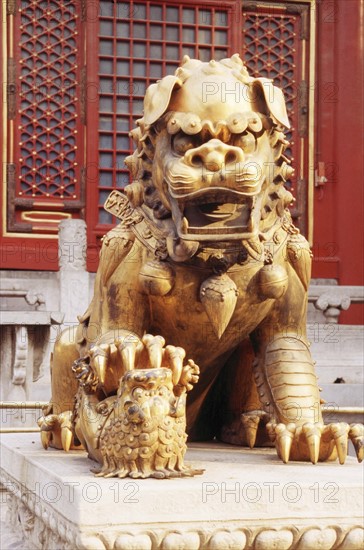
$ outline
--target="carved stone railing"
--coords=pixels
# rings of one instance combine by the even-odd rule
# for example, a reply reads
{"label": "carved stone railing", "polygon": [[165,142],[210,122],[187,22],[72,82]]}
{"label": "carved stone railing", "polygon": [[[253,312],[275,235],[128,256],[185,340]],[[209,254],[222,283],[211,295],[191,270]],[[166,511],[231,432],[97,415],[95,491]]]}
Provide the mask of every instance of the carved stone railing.
{"label": "carved stone railing", "polygon": [[316,309],[321,311],[325,317],[326,323],[332,323],[337,324],[339,321],[339,315],[341,311],[346,310],[354,303],[364,303],[364,286],[358,286],[326,285],[318,285],[311,284],[309,288],[308,300]]}
{"label": "carved stone railing", "polygon": [[[0,423],[2,430],[28,431],[36,426],[35,420],[39,415],[38,404],[50,398],[50,350],[61,330],[61,325],[77,324],[77,316],[85,311],[89,301],[89,275],[86,270],[86,223],[82,220],[70,219],[60,222],[59,243],[59,261],[60,271],[52,278],[34,277],[27,279],[23,272],[19,278],[6,277],[2,279],[0,317],[1,362],[0,377],[1,384],[0,393]],[[55,311],[45,311],[50,302]]]}
{"label": "carved stone railing", "polygon": [[[37,309],[46,305],[43,295],[31,289],[19,289],[19,284],[15,283],[7,288],[1,288],[0,296],[7,301],[7,309],[0,311],[1,368],[0,373],[1,386],[0,393],[0,399],[8,401],[8,406],[1,409],[1,426],[6,428],[15,427],[24,429],[34,424],[36,414],[34,406],[31,411],[25,405],[27,401],[48,398],[48,392],[49,380],[49,349],[51,325],[61,325],[64,315],[60,312],[49,312]],[[11,301],[14,299],[25,298],[24,309],[11,310]],[[35,383],[43,377],[41,385]],[[12,403],[18,406],[13,408]]]}

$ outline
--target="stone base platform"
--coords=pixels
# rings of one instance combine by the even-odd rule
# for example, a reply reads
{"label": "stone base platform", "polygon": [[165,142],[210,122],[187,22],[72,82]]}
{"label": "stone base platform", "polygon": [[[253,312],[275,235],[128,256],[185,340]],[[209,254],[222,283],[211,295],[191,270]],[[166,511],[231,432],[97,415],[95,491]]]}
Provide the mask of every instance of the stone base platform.
{"label": "stone base platform", "polygon": [[165,480],[100,479],[93,476],[89,470],[95,464],[82,452],[43,451],[37,434],[5,434],[1,442],[1,480],[7,492],[2,494],[8,506],[8,523],[24,535],[26,542],[25,548],[106,550],[208,550],[280,550],[297,549],[301,550],[362,549],[364,545],[362,524],[364,511],[363,484],[363,467],[350,456],[342,467],[336,462],[313,465],[306,463],[282,464],[272,449],[247,450],[216,443],[190,445],[186,462],[205,469],[204,474],[193,478]]}

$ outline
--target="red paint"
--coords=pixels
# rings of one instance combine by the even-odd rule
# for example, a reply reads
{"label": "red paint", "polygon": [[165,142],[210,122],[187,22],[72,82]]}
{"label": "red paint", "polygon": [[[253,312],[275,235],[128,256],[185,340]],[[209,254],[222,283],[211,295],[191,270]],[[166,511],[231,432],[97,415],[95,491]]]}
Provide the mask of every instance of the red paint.
{"label": "red paint", "polygon": [[[364,90],[363,59],[363,1],[347,2],[326,0],[318,4],[317,67],[316,162],[325,162],[328,181],[321,190],[315,188],[314,205],[314,249],[315,255],[313,277],[336,278],[341,285],[363,285],[363,252],[364,248],[363,205],[363,154],[364,150],[363,105]],[[363,306],[354,306],[341,315],[341,322],[350,323],[358,322],[363,312]]]}
{"label": "red paint", "polygon": [[[332,278],[344,285],[363,285],[363,171],[364,146],[363,111],[364,83],[363,66],[363,1],[323,0],[317,3],[316,72],[315,166],[308,168],[314,170],[320,162],[324,163],[327,182],[323,187],[314,189],[314,255],[313,278]],[[99,136],[98,129],[99,123],[98,64],[99,48],[98,39],[100,18],[89,16],[87,20],[87,109],[86,206],[85,213],[88,225],[88,267],[91,272],[97,269],[100,238],[111,226],[98,224],[99,200]],[[56,239],[17,236],[16,232],[11,236],[1,238],[1,267],[11,269],[29,269],[54,271],[58,269]],[[222,2],[210,1],[198,4],[193,0],[163,2],[156,0],[153,5],[162,5],[165,15],[167,6],[176,6],[212,9],[229,12],[229,56],[236,51],[242,51],[242,20],[241,3],[234,0]],[[341,323],[362,323],[363,306],[355,305],[341,315]],[[151,37],[147,34],[145,38],[148,48]],[[164,35],[162,42],[165,48],[168,41]],[[0,91],[0,97],[5,91],[4,85]],[[163,58],[164,69],[168,58]],[[7,80],[2,73],[2,83]],[[5,105],[1,100],[0,110]],[[15,45],[19,42],[17,35]],[[93,88],[97,94],[92,95]],[[72,213],[77,216],[83,213]]]}

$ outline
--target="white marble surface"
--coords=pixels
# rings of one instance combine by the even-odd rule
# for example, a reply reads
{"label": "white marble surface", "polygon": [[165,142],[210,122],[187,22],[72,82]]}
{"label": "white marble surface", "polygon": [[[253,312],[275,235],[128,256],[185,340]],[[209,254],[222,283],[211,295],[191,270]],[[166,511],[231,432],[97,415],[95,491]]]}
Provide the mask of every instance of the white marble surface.
{"label": "white marble surface", "polygon": [[[100,479],[93,476],[89,470],[93,464],[82,451],[66,453],[50,449],[44,452],[36,434],[8,434],[2,437],[1,452],[2,479],[9,490],[18,494],[9,503],[13,509],[12,521],[16,523],[14,510],[21,500],[21,516],[33,548],[57,548],[118,549],[175,549],[190,550],[202,548],[231,550],[249,548],[270,549],[331,549],[362,548],[362,520],[364,511],[363,482],[363,467],[350,456],[342,467],[336,462],[313,465],[306,463],[283,464],[272,449],[247,450],[216,443],[191,444],[186,461],[206,470],[203,475],[192,478],[165,480]],[[1,545],[1,550],[13,547]]]}
{"label": "white marble surface", "polygon": [[8,511],[6,501],[7,497],[4,491],[0,491],[0,546],[1,550],[28,550],[27,545],[20,527],[17,529],[12,526],[7,519]]}

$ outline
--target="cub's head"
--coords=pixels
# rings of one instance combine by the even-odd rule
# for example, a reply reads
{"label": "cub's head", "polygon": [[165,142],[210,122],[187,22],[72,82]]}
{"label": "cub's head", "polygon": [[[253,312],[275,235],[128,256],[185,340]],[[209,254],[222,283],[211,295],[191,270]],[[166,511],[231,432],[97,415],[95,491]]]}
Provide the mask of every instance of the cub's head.
{"label": "cub's head", "polygon": [[289,124],[282,92],[268,79],[250,77],[241,59],[236,53],[232,58],[206,63],[186,57],[174,76],[167,76],[148,88],[144,102],[144,117],[137,122],[138,127],[130,133],[137,146],[135,153],[126,160],[135,181],[125,190],[134,206],[141,206],[152,221],[180,241],[191,242],[231,241],[251,238],[266,227],[270,226],[292,200],[292,195],[283,187],[284,183],[293,172],[283,153],[288,144],[283,133]]}

